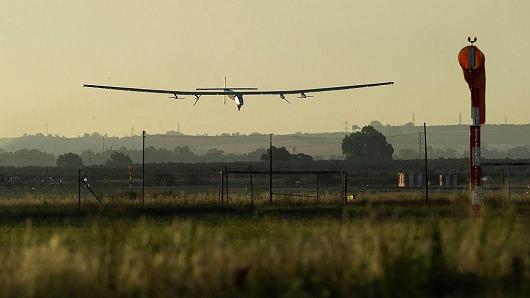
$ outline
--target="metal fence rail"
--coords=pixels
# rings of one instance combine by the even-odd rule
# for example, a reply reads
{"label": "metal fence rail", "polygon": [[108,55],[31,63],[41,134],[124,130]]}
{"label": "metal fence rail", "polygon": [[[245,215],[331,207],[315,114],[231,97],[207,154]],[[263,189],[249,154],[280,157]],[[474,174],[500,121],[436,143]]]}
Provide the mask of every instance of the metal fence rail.
{"label": "metal fence rail", "polygon": [[[346,204],[347,198],[347,185],[348,175],[346,171],[318,170],[279,170],[269,171],[263,170],[257,171],[253,171],[251,167],[247,170],[228,170],[225,166],[225,169],[220,171],[219,200],[222,205],[229,202],[230,195],[229,188],[230,187],[229,180],[229,175],[248,175],[250,189],[251,205],[254,205],[254,186],[253,175],[269,175],[269,187],[268,191],[270,199],[270,204],[273,205],[273,196],[285,196],[296,197],[315,198],[318,205],[319,201],[320,193],[319,177],[325,175],[335,175],[342,178],[342,182],[340,186],[341,190],[341,204]],[[272,184],[273,175],[291,175],[312,176],[316,176],[316,193],[312,195],[304,194],[282,193],[275,193],[273,189],[273,182]]]}

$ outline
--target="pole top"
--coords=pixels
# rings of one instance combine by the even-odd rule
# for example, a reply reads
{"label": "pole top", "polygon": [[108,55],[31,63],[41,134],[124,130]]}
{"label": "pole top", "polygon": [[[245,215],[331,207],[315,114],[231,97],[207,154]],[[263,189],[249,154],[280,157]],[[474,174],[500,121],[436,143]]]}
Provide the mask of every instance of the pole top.
{"label": "pole top", "polygon": [[472,40],[471,37],[468,37],[468,42],[470,42],[472,46],[477,40],[477,37],[474,37]]}

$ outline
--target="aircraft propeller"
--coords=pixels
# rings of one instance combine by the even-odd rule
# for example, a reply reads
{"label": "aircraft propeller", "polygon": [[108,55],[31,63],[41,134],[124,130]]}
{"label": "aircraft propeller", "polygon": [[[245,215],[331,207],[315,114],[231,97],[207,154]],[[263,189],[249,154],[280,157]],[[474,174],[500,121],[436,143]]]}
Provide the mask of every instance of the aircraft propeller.
{"label": "aircraft propeller", "polygon": [[299,98],[304,99],[314,97],[310,95],[307,95],[303,92],[300,93],[302,94],[298,97],[296,98]]}
{"label": "aircraft propeller", "polygon": [[284,94],[280,94],[280,98],[287,102],[289,104],[291,104],[286,98]]}
{"label": "aircraft propeller", "polygon": [[182,99],[183,100],[186,98],[184,97],[179,97],[179,96],[175,94],[176,95],[169,96],[168,98],[176,100]]}

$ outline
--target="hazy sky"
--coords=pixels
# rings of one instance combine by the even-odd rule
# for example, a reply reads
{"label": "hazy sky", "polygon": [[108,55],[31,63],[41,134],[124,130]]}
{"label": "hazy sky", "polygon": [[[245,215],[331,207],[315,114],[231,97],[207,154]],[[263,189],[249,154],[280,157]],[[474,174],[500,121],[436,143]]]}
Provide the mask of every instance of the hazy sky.
{"label": "hazy sky", "polygon": [[[458,51],[467,44],[467,35],[478,36],[478,46],[486,54],[488,123],[504,123],[505,113],[510,123],[528,123],[530,119],[530,62],[527,57],[530,50],[530,0],[483,1],[433,1],[419,0],[355,1],[351,0],[305,1],[227,1],[160,1],[119,0],[107,1],[51,0],[0,0],[0,98],[2,105],[0,117],[0,137],[17,136],[26,133],[45,132],[47,122],[50,132],[70,136],[95,131],[116,135],[129,135],[132,126],[136,131],[163,132],[176,128],[179,122],[184,133],[261,132],[285,133],[299,131],[341,131],[346,120],[351,124],[363,125],[374,119],[390,124],[402,124],[410,121],[415,111],[417,123],[456,124],[460,112],[465,123],[469,123],[469,93],[456,59]],[[135,93],[81,88],[83,83],[107,84],[184,90],[222,85],[225,75],[230,85],[266,89],[301,88],[394,80],[394,86],[320,94],[304,102],[293,97],[290,106],[275,96],[247,97],[240,113],[233,103],[222,104],[222,97],[203,97],[195,108],[191,97],[182,102],[172,102],[165,95]]]}

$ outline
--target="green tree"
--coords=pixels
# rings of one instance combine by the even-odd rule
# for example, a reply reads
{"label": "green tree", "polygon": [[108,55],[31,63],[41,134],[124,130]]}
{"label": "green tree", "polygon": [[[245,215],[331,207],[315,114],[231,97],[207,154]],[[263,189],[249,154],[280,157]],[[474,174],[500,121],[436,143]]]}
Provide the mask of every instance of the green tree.
{"label": "green tree", "polygon": [[[272,152],[273,160],[278,161],[288,161],[292,160],[293,157],[285,147],[280,147],[280,148],[273,146],[272,147]],[[261,160],[265,161],[269,160],[269,153],[270,149],[267,149],[267,153],[265,153],[261,156]]]}
{"label": "green tree", "polygon": [[72,153],[64,153],[66,154],[62,154],[57,158],[56,163],[58,167],[67,168],[80,168],[84,167],[83,161],[79,155]]}
{"label": "green tree", "polygon": [[293,154],[292,156],[292,160],[297,161],[305,162],[309,162],[313,161],[313,157],[310,155],[308,155],[303,153],[299,153],[297,154]]}
{"label": "green tree", "polygon": [[197,157],[191,150],[188,146],[184,146],[182,147],[178,146],[174,148],[173,153],[176,162],[191,162],[196,161]]}
{"label": "green tree", "polygon": [[110,158],[106,160],[105,165],[109,167],[126,167],[133,164],[129,156],[124,153],[120,152],[113,152],[110,157]]}
{"label": "green tree", "polygon": [[363,160],[392,160],[392,156],[394,151],[392,145],[388,143],[385,136],[371,126],[365,126],[359,131],[351,134],[344,137],[342,144],[342,151],[348,160],[362,161]]}
{"label": "green tree", "polygon": [[377,120],[374,120],[372,121],[367,125],[370,126],[379,131],[382,131],[384,127],[384,126],[381,122]]}
{"label": "green tree", "polygon": [[19,167],[32,166],[54,166],[56,163],[56,158],[53,154],[42,152],[38,150],[34,149],[29,150],[25,149],[17,150],[13,155],[14,161],[14,165]]}

